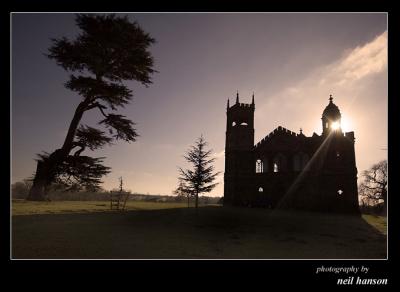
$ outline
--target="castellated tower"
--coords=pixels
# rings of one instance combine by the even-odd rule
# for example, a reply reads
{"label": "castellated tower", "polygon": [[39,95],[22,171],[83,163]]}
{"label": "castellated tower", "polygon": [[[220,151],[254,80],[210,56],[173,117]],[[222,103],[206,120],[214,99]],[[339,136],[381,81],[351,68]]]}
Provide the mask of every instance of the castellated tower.
{"label": "castellated tower", "polygon": [[254,146],[254,113],[255,109],[254,98],[254,93],[253,95],[251,104],[239,103],[239,93],[237,93],[236,102],[233,106],[229,107],[229,98],[227,105],[226,145],[225,146],[225,165],[224,188],[224,205],[234,205],[238,204],[239,196],[241,200],[245,196],[247,191],[251,189],[250,185],[252,181],[253,173],[253,157],[252,150]]}

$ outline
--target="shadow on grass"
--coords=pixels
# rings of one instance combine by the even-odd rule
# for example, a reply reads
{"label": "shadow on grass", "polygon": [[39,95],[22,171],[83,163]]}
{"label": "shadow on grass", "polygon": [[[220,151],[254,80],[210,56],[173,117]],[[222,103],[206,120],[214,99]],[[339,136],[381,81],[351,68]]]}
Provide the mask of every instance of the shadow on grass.
{"label": "shadow on grass", "polygon": [[12,223],[12,258],[76,258],[93,259],[97,258],[118,259],[132,259],[199,258],[212,259],[216,258],[311,259],[348,259],[386,258],[386,236],[375,229],[361,217],[312,213],[288,212],[271,212],[265,209],[252,209],[217,207],[201,207],[196,214],[195,209],[182,208],[151,210],[139,210],[116,212],[53,214],[14,216]]}

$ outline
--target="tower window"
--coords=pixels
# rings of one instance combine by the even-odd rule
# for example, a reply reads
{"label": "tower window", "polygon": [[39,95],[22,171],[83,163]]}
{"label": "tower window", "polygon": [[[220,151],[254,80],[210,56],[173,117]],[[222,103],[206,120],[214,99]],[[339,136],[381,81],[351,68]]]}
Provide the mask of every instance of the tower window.
{"label": "tower window", "polygon": [[341,156],[339,151],[336,151],[336,157],[339,158]]}
{"label": "tower window", "polygon": [[236,122],[234,122],[233,121],[232,126],[236,126]]}
{"label": "tower window", "polygon": [[259,187],[258,192],[261,192],[259,193],[263,192],[263,188],[261,187]]}
{"label": "tower window", "polygon": [[337,191],[338,195],[342,195],[343,194],[343,190],[340,189]]}
{"label": "tower window", "polygon": [[249,125],[245,122],[243,122],[239,125],[243,126],[247,126]]}
{"label": "tower window", "polygon": [[286,171],[287,169],[287,158],[281,153],[279,153],[274,157],[273,162],[273,172],[277,172]]}
{"label": "tower window", "polygon": [[258,159],[256,162],[256,173],[263,173],[263,163],[261,159]]}

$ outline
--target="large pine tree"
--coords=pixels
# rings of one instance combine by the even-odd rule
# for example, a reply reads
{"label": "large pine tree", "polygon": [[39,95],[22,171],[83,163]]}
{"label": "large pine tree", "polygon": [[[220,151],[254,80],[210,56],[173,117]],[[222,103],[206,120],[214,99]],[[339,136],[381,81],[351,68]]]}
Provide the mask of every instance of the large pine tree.
{"label": "large pine tree", "polygon": [[214,167],[212,163],[215,161],[215,158],[210,158],[211,156],[212,150],[206,150],[207,143],[202,135],[196,142],[194,146],[191,146],[184,157],[192,166],[192,169],[185,169],[179,168],[180,175],[179,180],[184,183],[180,185],[184,192],[195,195],[195,204],[196,210],[198,207],[198,200],[199,194],[209,192],[215,188],[218,183],[214,183],[214,181],[220,172],[214,173]]}
{"label": "large pine tree", "polygon": [[[51,153],[40,154],[37,163],[37,168],[29,195],[27,200],[46,200],[46,189],[53,183],[63,184],[68,188],[76,188],[97,189],[101,182],[101,177],[110,172],[110,168],[103,165],[103,158],[98,158],[82,155],[85,150],[96,150],[116,140],[133,142],[138,135],[131,120],[116,112],[118,108],[123,107],[131,101],[132,91],[121,82],[128,80],[135,80],[147,86],[151,83],[151,74],[155,72],[153,68],[153,59],[148,49],[155,40],[145,33],[137,23],[129,21],[128,17],[123,17],[112,14],[105,15],[87,14],[76,14],[76,23],[81,30],[76,39],[70,40],[64,37],[52,40],[52,45],[49,49],[47,56],[71,74],[69,80],[65,83],[65,87],[78,93],[82,98],[75,111],[63,144],[60,148]],[[96,128],[80,124],[85,111],[98,110],[101,117],[98,124],[104,127],[106,132]]]}

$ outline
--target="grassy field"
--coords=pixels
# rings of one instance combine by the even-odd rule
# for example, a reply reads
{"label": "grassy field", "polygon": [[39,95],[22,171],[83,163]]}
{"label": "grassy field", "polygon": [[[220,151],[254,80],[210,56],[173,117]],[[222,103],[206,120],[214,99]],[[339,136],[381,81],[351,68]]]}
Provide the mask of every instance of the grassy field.
{"label": "grassy field", "polygon": [[[33,202],[22,200],[14,200],[12,206],[12,214],[15,215],[56,214],[79,213],[108,212],[115,212],[115,210],[110,210],[110,201],[64,201],[42,202]],[[187,203],[178,203],[166,202],[160,203],[156,202],[134,201],[127,201],[126,206],[126,211],[139,210],[154,210],[187,207]]]}
{"label": "grassy field", "polygon": [[257,259],[349,259],[386,258],[386,218],[367,214],[360,217],[340,215],[330,215],[314,213],[273,211],[262,209],[230,208],[215,206],[200,207],[196,215],[195,208],[186,208],[185,203],[128,202],[126,211],[119,212],[109,210],[109,202],[96,201],[92,202],[36,202],[14,201],[12,207],[12,257],[16,259],[27,258],[63,258],[152,259],[181,258],[224,259],[246,258]]}

